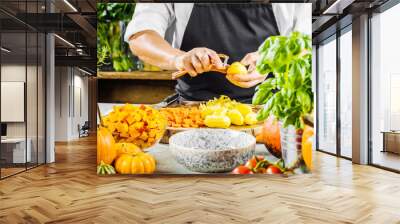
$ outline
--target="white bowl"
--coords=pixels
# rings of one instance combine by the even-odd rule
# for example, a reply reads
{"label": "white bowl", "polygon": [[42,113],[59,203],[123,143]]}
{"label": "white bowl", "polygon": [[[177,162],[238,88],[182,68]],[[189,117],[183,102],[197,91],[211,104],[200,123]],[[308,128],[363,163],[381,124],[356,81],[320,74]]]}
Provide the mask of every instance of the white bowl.
{"label": "white bowl", "polygon": [[232,171],[238,165],[243,164],[252,157],[255,153],[256,139],[251,135],[244,132],[226,129],[214,129],[201,128],[181,132],[174,135],[169,139],[169,147],[177,162],[183,165],[188,169],[192,171],[205,173],[226,172]]}

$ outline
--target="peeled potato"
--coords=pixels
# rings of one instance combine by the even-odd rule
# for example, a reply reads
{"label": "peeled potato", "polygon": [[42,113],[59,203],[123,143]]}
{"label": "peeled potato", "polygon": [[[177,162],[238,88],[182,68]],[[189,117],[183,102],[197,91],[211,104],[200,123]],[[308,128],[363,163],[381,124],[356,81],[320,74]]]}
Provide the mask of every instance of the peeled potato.
{"label": "peeled potato", "polygon": [[235,85],[240,87],[243,88],[247,88],[241,84],[242,83],[236,81],[236,80],[232,78],[232,76],[237,75],[247,75],[248,73],[247,69],[244,65],[239,62],[234,62],[228,67],[227,72],[226,79],[227,77],[228,81]]}
{"label": "peeled potato", "polygon": [[232,109],[227,112],[227,115],[230,119],[232,124],[237,125],[243,125],[244,123],[244,118],[240,112],[236,109]]}
{"label": "peeled potato", "polygon": [[205,107],[201,109],[201,116],[203,119],[208,116],[212,114],[213,114],[214,110],[210,107]]}
{"label": "peeled potato", "polygon": [[253,112],[250,113],[245,116],[245,123],[248,125],[252,125],[257,123],[258,122],[257,118],[257,114]]}
{"label": "peeled potato", "polygon": [[239,62],[235,62],[233,63],[228,67],[227,72],[228,75],[236,74],[241,75],[247,75],[248,73],[247,69],[244,65]]}
{"label": "peeled potato", "polygon": [[247,114],[252,113],[252,109],[250,105],[242,104],[240,103],[236,105],[235,108],[236,109],[245,117]]}
{"label": "peeled potato", "polygon": [[228,128],[230,125],[231,124],[231,120],[227,116],[223,115],[210,115],[205,118],[204,122],[207,127],[216,128]]}

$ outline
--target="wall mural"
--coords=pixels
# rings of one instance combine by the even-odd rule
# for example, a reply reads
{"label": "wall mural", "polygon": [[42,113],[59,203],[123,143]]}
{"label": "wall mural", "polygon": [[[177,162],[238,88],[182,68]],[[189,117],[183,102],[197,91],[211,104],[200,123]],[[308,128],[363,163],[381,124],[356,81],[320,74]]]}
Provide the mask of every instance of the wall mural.
{"label": "wall mural", "polygon": [[[293,175],[310,172],[312,168],[313,140],[314,132],[313,125],[314,95],[312,88],[311,3],[292,4],[241,4],[151,3],[98,3],[97,62],[99,85],[99,95],[108,95],[98,101],[97,171],[98,175],[125,174],[268,174]],[[173,87],[172,92],[161,90],[164,83]],[[160,102],[148,99],[148,95],[164,99]],[[286,12],[294,16],[288,17],[281,13]]]}

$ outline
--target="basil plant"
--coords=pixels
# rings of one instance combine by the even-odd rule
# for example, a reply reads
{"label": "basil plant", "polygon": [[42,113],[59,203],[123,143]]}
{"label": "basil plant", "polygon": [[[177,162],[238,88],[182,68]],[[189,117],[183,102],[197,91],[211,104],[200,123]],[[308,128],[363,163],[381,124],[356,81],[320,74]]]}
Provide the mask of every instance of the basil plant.
{"label": "basil plant", "polygon": [[267,79],[256,88],[256,92],[253,98],[253,104],[258,105],[264,105],[257,115],[257,120],[265,120],[268,116],[273,115],[282,122],[284,127],[292,125],[298,128],[303,128],[303,117],[313,111],[312,72],[312,48],[311,37],[298,32],[294,32],[287,36],[271,36],[259,47],[258,52],[260,57],[257,63],[257,71],[261,74],[265,75],[272,73],[273,77]]}

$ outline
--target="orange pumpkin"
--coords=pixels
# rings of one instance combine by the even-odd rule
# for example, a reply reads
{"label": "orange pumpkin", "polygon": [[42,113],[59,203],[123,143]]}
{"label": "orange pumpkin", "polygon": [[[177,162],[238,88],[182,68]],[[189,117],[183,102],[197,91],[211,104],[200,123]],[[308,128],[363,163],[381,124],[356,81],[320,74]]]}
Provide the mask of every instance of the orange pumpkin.
{"label": "orange pumpkin", "polygon": [[116,143],[115,145],[115,149],[117,153],[117,156],[121,156],[120,155],[125,153],[130,154],[136,154],[143,151],[139,148],[139,147],[132,143]]}
{"label": "orange pumpkin", "polygon": [[282,154],[281,153],[281,144],[280,133],[279,122],[272,116],[270,116],[264,123],[262,130],[262,139],[264,144],[270,153],[279,158],[281,158]]}
{"label": "orange pumpkin", "polygon": [[116,161],[115,164],[116,171],[121,174],[150,174],[154,172],[156,167],[156,162],[152,155],[145,153],[141,152],[134,155],[125,153],[119,156]]}
{"label": "orange pumpkin", "polygon": [[105,164],[111,164],[116,157],[117,155],[115,147],[114,148],[115,141],[112,135],[107,128],[103,127],[99,127],[97,131],[97,164],[100,164],[102,160]]}

